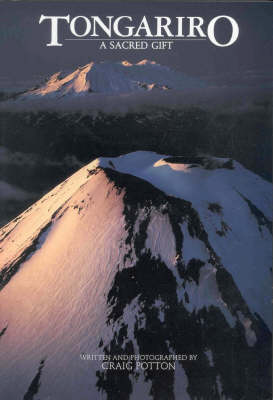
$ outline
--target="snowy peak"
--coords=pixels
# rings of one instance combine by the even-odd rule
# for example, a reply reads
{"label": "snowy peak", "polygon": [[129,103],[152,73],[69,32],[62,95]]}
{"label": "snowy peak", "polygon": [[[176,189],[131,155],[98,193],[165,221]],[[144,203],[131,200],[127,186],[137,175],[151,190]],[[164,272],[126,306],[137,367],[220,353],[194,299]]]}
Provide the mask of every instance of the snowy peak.
{"label": "snowy peak", "polygon": [[[272,186],[233,160],[209,157],[176,157],[141,151],[113,158],[98,158],[59,185],[1,230],[0,245],[1,363],[6,367],[0,378],[0,399],[21,399],[32,390],[32,380],[41,372],[35,396],[40,399],[102,399],[102,395],[109,399],[249,399],[270,399],[268,386],[259,385],[257,379],[262,373],[268,378],[272,320],[272,292],[270,287],[272,255],[271,216]],[[109,359],[116,355],[195,355],[197,359],[176,361],[175,370],[140,369],[134,361],[132,370],[103,370],[100,361],[82,360],[82,354],[106,355]],[[232,383],[232,371],[238,371],[237,386]],[[205,381],[197,383],[202,371]],[[259,362],[265,358],[265,367]]]}
{"label": "snowy peak", "polygon": [[181,90],[192,88],[201,87],[202,83],[198,80],[189,77],[182,73],[173,70],[167,67],[145,59],[135,64],[133,64],[126,60],[119,62],[102,62],[98,63],[92,62],[71,72],[58,72],[52,75],[46,83],[21,95],[20,98],[23,99],[35,96],[50,96],[59,98],[69,95],[84,95],[98,93],[120,94],[138,91],[149,91],[153,89],[162,90],[172,89]]}
{"label": "snowy peak", "polygon": [[151,61],[146,59],[145,59],[141,60],[141,61],[136,64],[138,65],[155,65],[156,63],[155,61]]}
{"label": "snowy peak", "polygon": [[[135,64],[137,65],[153,65],[158,64],[154,61],[151,61],[147,59],[144,59]],[[125,60],[121,62],[122,65],[130,67],[134,65],[134,64],[133,64],[126,60]]]}

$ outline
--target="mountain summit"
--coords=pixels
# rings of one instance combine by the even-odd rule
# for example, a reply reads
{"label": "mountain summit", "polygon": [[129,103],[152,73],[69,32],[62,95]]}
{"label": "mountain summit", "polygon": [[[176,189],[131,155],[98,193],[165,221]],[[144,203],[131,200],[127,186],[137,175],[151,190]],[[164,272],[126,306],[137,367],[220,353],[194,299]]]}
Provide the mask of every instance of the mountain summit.
{"label": "mountain summit", "polygon": [[118,62],[91,62],[84,66],[72,71],[61,71],[54,74],[42,85],[26,92],[19,97],[23,98],[35,96],[50,96],[59,98],[64,96],[73,95],[77,96],[96,93],[121,94],[138,91],[166,90],[171,89],[183,90],[192,88],[201,87],[202,83],[198,80],[191,78],[180,72],[175,71],[167,67],[145,59],[135,64],[126,61]]}
{"label": "mountain summit", "polygon": [[[8,399],[145,399],[270,399],[270,357],[272,318],[270,271],[272,261],[271,218],[272,186],[233,160],[204,157],[172,157],[141,151],[114,158],[98,158],[59,185],[1,230],[0,235],[0,309],[0,364],[4,367],[0,379],[0,398]],[[104,356],[108,362],[114,355],[180,355],[174,370],[142,369],[133,364],[133,369],[102,369],[102,363],[94,355]]]}

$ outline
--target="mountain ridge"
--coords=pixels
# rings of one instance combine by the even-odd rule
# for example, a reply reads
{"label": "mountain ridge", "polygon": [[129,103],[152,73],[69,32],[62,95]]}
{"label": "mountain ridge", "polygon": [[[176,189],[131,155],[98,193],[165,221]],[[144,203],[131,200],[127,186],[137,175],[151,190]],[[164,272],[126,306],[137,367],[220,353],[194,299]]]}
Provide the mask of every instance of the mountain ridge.
{"label": "mountain ridge", "polygon": [[[10,398],[21,398],[32,391],[32,379],[40,374],[35,397],[97,399],[103,395],[111,399],[142,398],[192,399],[201,398],[269,398],[269,354],[271,306],[268,291],[270,287],[271,235],[268,223],[270,218],[271,185],[232,160],[206,157],[177,158],[140,151],[114,158],[98,158],[59,185],[1,230],[0,254],[1,266],[5,266],[4,285],[1,293],[1,363],[5,363],[5,371],[0,380],[0,394]],[[103,370],[98,362],[80,360],[79,355],[83,353],[111,355],[120,354],[199,354],[199,362],[178,362],[176,371],[125,371]],[[264,356],[266,363],[264,369],[259,362]],[[17,387],[11,386],[11,380],[17,380]]]}
{"label": "mountain ridge", "polygon": [[137,63],[133,64],[126,60],[119,62],[104,61],[100,62],[91,62],[72,71],[60,71],[55,73],[43,84],[18,96],[22,100],[34,96],[48,96],[60,98],[67,96],[78,96],[89,95],[95,93],[118,94],[156,90],[161,91],[171,89],[181,90],[202,87],[203,83],[199,80],[191,77],[150,60],[144,59]]}

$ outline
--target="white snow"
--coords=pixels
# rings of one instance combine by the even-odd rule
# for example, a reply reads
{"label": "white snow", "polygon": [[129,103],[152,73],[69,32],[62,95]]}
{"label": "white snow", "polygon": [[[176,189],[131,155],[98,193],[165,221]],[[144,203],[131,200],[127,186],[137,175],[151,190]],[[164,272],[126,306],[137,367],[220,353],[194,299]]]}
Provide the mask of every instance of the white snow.
{"label": "white snow", "polygon": [[178,361],[176,361],[175,378],[174,390],[175,392],[175,399],[180,400],[189,400],[190,396],[187,391],[188,383],[188,379],[185,372],[184,368],[182,367]]}
{"label": "white snow", "polygon": [[257,340],[256,333],[255,335],[254,329],[253,331],[251,327],[252,323],[251,320],[247,318],[243,315],[241,311],[238,311],[238,315],[241,322],[242,323],[245,330],[247,343],[250,346],[254,346]]}
{"label": "white snow", "polygon": [[182,73],[173,70],[165,66],[160,65],[155,62],[147,60],[142,60],[136,64],[132,64],[128,61],[114,62],[107,61],[98,63],[92,62],[71,72],[58,72],[52,75],[46,83],[38,88],[26,92],[20,96],[21,101],[34,96],[49,96],[53,98],[61,98],[68,95],[89,95],[92,93],[117,93],[121,94],[130,92],[175,89],[179,90],[203,87],[202,83],[198,80],[189,77]]}
{"label": "white snow", "polygon": [[[32,209],[21,216],[21,220],[6,226],[5,230],[14,229],[2,242],[1,267],[19,255],[19,250],[27,246],[35,233],[46,223],[53,212],[60,205],[65,204],[53,221],[51,228],[43,238],[43,247],[37,249],[0,293],[0,324],[1,330],[8,322],[8,328],[1,340],[0,364],[6,368],[1,374],[1,386],[0,393],[11,399],[22,398],[36,374],[41,358],[46,357],[42,383],[39,393],[40,398],[50,398],[49,390],[54,392],[54,398],[102,398],[96,394],[95,377],[96,364],[92,362],[82,362],[79,357],[80,352],[99,354],[98,345],[101,337],[112,336],[106,332],[106,291],[110,286],[118,265],[123,265],[124,251],[115,245],[127,237],[124,231],[123,204],[121,198],[108,182],[102,172],[86,180],[88,169],[84,168],[35,204]],[[89,197],[92,201],[80,212],[86,215],[82,218],[74,206]],[[17,386],[11,386],[11,378],[15,382]],[[64,212],[63,218],[57,218]]]}
{"label": "white snow", "polygon": [[191,236],[188,231],[187,223],[186,222],[183,224],[181,224],[181,227],[183,235],[183,245],[182,250],[183,254],[183,258],[186,265],[190,262],[191,259],[198,259],[203,262],[206,262],[209,258],[209,253],[206,248],[204,242],[199,239],[195,237],[191,237]]}
{"label": "white snow", "polygon": [[164,302],[160,299],[156,299],[153,305],[154,308],[155,306],[158,310],[159,314],[158,313],[159,320],[163,323],[165,320],[164,309],[165,311],[165,306]]}
{"label": "white snow", "polygon": [[227,306],[223,300],[217,286],[216,277],[216,270],[213,266],[208,264],[200,268],[199,279],[199,283],[197,286],[194,281],[188,282],[187,280],[185,288],[188,294],[189,299],[189,303],[185,304],[185,308],[191,312],[200,310],[204,308],[208,309],[209,307],[213,305],[219,308],[224,315],[229,325],[232,327],[235,325],[236,319],[232,315]]}
{"label": "white snow", "polygon": [[170,267],[174,267],[174,263],[176,256],[176,250],[175,239],[169,219],[167,214],[163,214],[153,210],[150,217],[150,222],[147,229],[146,248],[150,249],[152,254],[156,258],[161,258],[166,265]]}
{"label": "white snow", "polygon": [[153,396],[150,396],[150,390],[151,386],[150,385],[150,381],[145,381],[145,379],[144,374],[142,370],[140,370],[137,378],[132,379],[133,391],[131,395],[130,399],[135,400],[151,400]]}
{"label": "white snow", "polygon": [[220,394],[220,399],[225,399],[225,397],[223,395],[223,389],[221,381],[221,379],[220,375],[218,375],[216,376],[216,380],[219,396]]}
{"label": "white snow", "polygon": [[[164,160],[165,156],[149,152],[137,152],[116,158],[100,158],[81,169],[0,230],[0,265],[2,270],[19,259],[22,253],[36,240],[36,247],[21,265],[18,271],[0,293],[0,330],[9,325],[1,340],[0,365],[6,367],[1,373],[0,398],[18,399],[23,397],[37,372],[41,359],[46,358],[42,374],[42,383],[37,397],[41,399],[101,399],[104,395],[97,393],[95,371],[100,367],[98,362],[81,360],[80,353],[99,354],[103,351],[97,347],[102,337],[105,343],[112,338],[112,327],[106,327],[107,314],[106,297],[117,269],[127,268],[135,259],[124,264],[124,257],[130,248],[124,244],[128,234],[125,230],[123,191],[119,193],[100,168],[111,167],[109,161],[115,166],[116,171],[131,174],[146,180],[166,193],[189,201],[198,213],[208,235],[209,242],[225,267],[231,274],[251,312],[257,312],[267,324],[271,325],[271,280],[269,274],[271,263],[271,236],[267,229],[259,230],[258,223],[241,194],[248,199],[270,218],[272,193],[270,184],[235,162],[233,170],[218,168],[208,170],[201,166],[191,169],[188,164],[174,166]],[[193,258],[200,259],[206,264],[200,269],[198,286],[194,281],[186,282],[186,288],[190,301],[186,306],[192,311],[215,304],[223,313],[230,325],[234,325],[235,321],[221,297],[216,284],[216,269],[207,262],[209,252],[203,242],[189,234],[186,221],[181,226],[184,237],[182,251],[185,264]],[[151,250],[152,255],[161,258],[174,273],[178,284],[178,297],[182,291],[182,279],[177,275],[175,239],[167,214],[163,214],[153,206],[150,210],[150,219],[145,247]],[[124,311],[124,319],[128,327],[128,334],[137,349],[133,332],[134,316],[142,317],[136,298]],[[256,338],[250,320],[239,313],[238,317],[245,329],[248,345],[254,345]],[[185,394],[187,383],[184,373],[177,366],[175,390],[177,394]],[[134,394],[146,394],[140,376]],[[134,231],[138,232],[140,223],[147,215],[145,210],[141,210]],[[209,210],[209,202],[219,204],[222,208],[219,214]],[[222,236],[217,234],[223,221],[231,228]],[[160,320],[164,318],[161,301],[156,299]],[[214,163],[221,165],[227,160],[217,159]]]}
{"label": "white snow", "polygon": [[[115,158],[99,158],[99,165],[103,167],[110,167],[109,160],[113,163],[117,171],[134,175],[151,183],[169,195],[184,199],[192,203],[193,208],[197,211],[207,233],[211,245],[225,267],[231,274],[241,293],[252,312],[257,312],[272,329],[272,291],[270,283],[271,277],[270,269],[272,265],[272,243],[270,233],[264,226],[260,231],[256,217],[252,213],[244,197],[253,203],[268,219],[272,219],[272,185],[260,177],[245,168],[237,162],[233,162],[234,169],[220,168],[228,159],[211,158],[219,168],[207,169],[202,166],[191,168],[186,163],[179,168],[180,163],[176,163],[176,170],[173,164],[165,161],[168,156],[161,155],[151,152],[138,151]],[[222,208],[222,212],[219,216],[208,209],[210,203],[218,203]],[[217,232],[221,227],[223,221],[229,228],[224,236],[220,236]],[[193,252],[191,247],[187,252]]]}
{"label": "white snow", "polygon": [[209,361],[209,365],[212,367],[214,366],[213,357],[213,355],[211,349],[209,349],[205,351],[205,355],[206,354]]}

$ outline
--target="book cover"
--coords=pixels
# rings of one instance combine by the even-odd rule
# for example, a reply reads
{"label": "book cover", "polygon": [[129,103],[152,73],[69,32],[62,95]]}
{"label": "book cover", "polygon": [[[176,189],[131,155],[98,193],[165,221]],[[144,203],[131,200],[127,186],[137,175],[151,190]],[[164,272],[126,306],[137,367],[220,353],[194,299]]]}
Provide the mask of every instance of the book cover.
{"label": "book cover", "polygon": [[0,400],[129,399],[272,399],[272,2],[96,1],[20,1],[0,1],[0,387]]}

